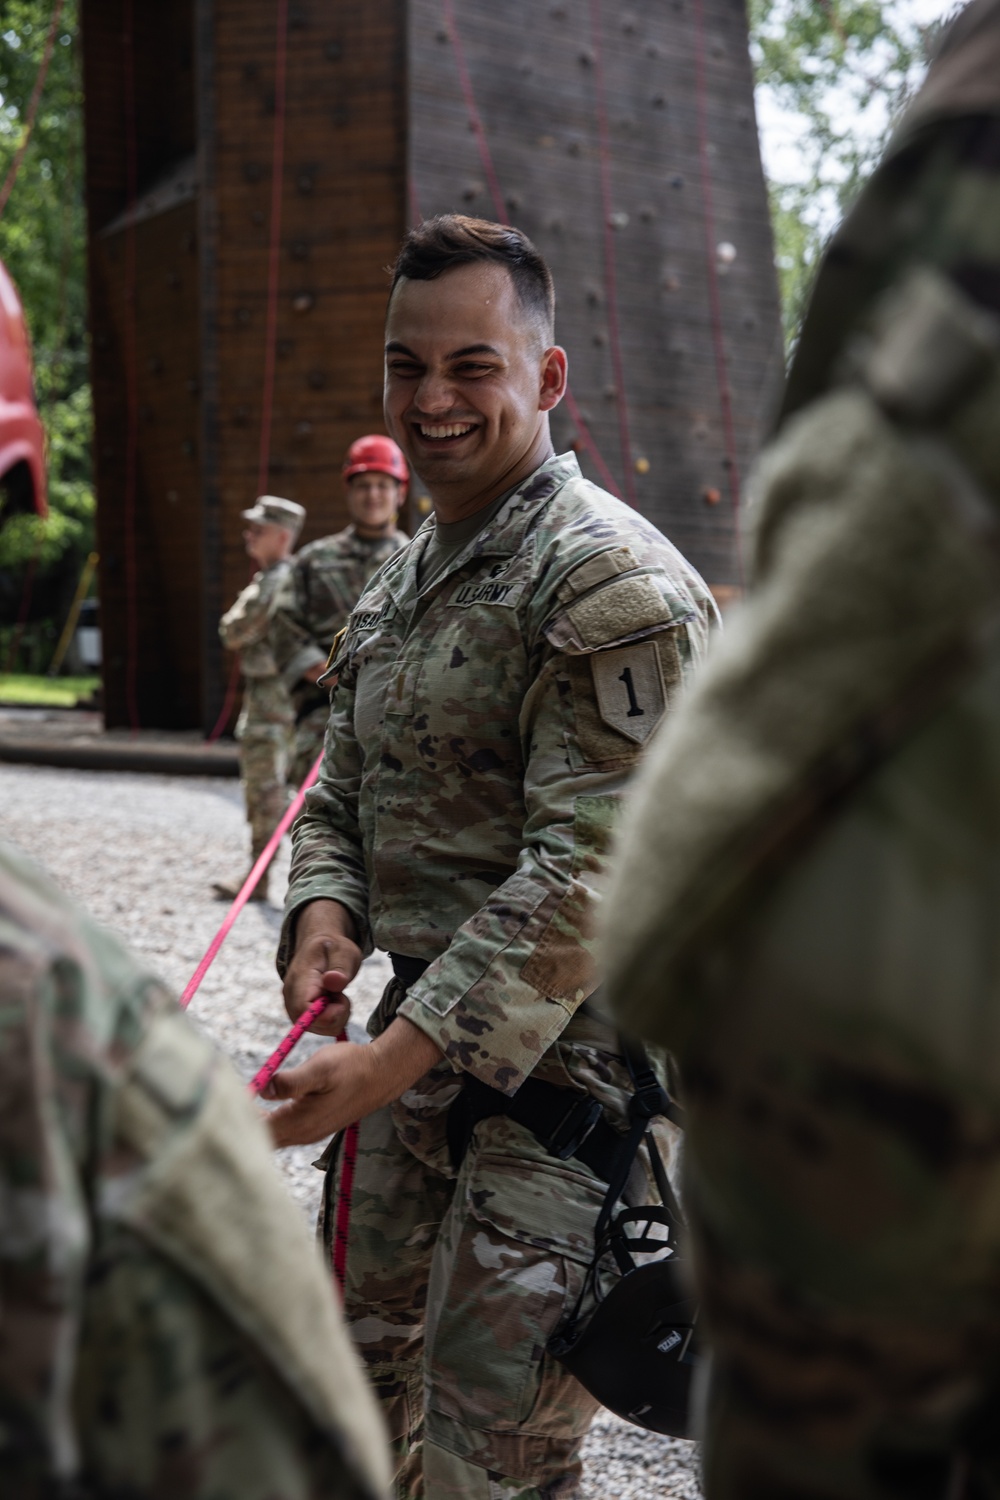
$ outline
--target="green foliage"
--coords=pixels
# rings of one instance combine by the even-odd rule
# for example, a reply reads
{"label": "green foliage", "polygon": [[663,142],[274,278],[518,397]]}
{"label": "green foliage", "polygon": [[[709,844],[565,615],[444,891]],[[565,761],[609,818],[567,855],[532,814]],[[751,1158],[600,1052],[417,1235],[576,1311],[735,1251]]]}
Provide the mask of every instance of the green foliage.
{"label": "green foliage", "polygon": [[0,703],[54,707],[73,707],[82,699],[90,698],[100,687],[100,679],[95,676],[68,676],[55,679],[45,676],[20,674],[0,675]]}
{"label": "green foliage", "polygon": [[783,148],[780,138],[766,155],[787,342],[793,346],[824,243],[879,157],[901,111],[923,73],[927,56],[942,24],[919,25],[908,0],[749,0],[752,50],[757,75],[759,111],[765,127],[781,110],[789,140]]}
{"label": "green foliage", "polygon": [[[46,432],[50,516],[45,524],[26,517],[8,525],[0,536],[0,567],[25,566],[37,547],[41,572],[72,552],[82,559],[93,546],[94,510],[90,454],[91,423],[86,340],[86,232],[82,174],[82,92],[78,51],[78,0],[66,0],[32,136],[0,223],[0,254],[21,295],[33,344],[36,396]],[[0,10],[0,183],[4,180],[23,138],[25,117],[43,54],[53,10],[53,0],[4,0]]]}

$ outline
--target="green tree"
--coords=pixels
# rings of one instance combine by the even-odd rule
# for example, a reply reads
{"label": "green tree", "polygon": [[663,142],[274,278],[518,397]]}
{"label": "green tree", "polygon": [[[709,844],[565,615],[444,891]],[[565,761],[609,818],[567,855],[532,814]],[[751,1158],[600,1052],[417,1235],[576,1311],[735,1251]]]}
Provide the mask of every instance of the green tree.
{"label": "green tree", "polygon": [[794,345],[811,284],[826,239],[877,160],[902,109],[923,74],[928,54],[946,17],[920,25],[908,0],[750,0],[751,46],[757,76],[759,113],[770,149],[765,150],[787,343]]}
{"label": "green tree", "polygon": [[[0,224],[0,255],[21,295],[33,345],[36,395],[47,438],[50,517],[44,524],[27,517],[0,533],[0,568],[24,570],[34,555],[37,577],[84,557],[93,544],[94,508],[90,454],[91,425],[86,332],[85,212],[83,199],[82,92],[78,50],[77,0],[66,0],[32,135]],[[24,137],[25,117],[42,58],[53,12],[53,0],[3,0],[0,15],[0,178],[3,183]]]}

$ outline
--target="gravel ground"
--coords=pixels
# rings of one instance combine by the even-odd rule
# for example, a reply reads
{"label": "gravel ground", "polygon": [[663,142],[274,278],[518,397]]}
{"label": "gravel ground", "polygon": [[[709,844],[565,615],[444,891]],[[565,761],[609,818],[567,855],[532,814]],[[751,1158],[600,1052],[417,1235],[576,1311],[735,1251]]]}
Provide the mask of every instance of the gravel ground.
{"label": "gravel ground", "polygon": [[[247,843],[239,785],[230,781],[58,770],[4,765],[0,767],[0,835],[43,865],[59,885],[118,935],[178,992],[183,988],[225,914],[225,906],[211,898],[211,880],[244,871]],[[240,916],[190,1008],[194,1019],[249,1079],[287,1029],[273,962],[288,865],[287,840],[271,873],[271,905],[250,904]],[[605,1413],[596,1420],[587,1441],[584,1498],[591,1500],[693,1500],[698,1496],[694,1445],[643,1432]],[[302,1212],[315,1216],[321,1176],[311,1165],[321,1148],[315,1146],[278,1152],[279,1165]],[[391,972],[383,954],[367,960],[352,988],[355,1024],[364,1025]],[[306,1037],[294,1055],[300,1060],[322,1042]]]}

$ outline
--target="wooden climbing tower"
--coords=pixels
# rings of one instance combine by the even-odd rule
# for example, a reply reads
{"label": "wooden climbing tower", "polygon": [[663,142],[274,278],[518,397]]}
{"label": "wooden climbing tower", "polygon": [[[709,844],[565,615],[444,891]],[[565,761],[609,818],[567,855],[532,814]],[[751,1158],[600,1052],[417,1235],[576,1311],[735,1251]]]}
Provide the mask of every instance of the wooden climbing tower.
{"label": "wooden climbing tower", "polygon": [[572,395],[554,421],[558,446],[575,446],[585,469],[664,529],[723,595],[741,581],[735,524],[742,483],[781,375],[778,303],[742,0],[509,0],[157,0],[81,0],[85,69],[92,336],[107,709],[109,723],[212,728],[220,719],[230,667],[216,640],[217,618],[248,577],[238,513],[262,487],[307,505],[309,538],[345,524],[338,466],[350,440],[381,427],[381,346],[387,267],[409,222],[448,209],[507,219],[527,230],[551,263],[557,280],[559,340],[569,349]]}

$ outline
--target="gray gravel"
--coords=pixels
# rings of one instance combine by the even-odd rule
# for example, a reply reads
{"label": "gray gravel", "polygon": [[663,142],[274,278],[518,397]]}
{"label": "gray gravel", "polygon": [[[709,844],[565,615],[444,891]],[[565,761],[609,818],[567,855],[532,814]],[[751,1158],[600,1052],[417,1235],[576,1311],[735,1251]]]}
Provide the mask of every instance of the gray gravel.
{"label": "gray gravel", "polygon": [[[178,992],[183,988],[225,914],[225,905],[211,899],[211,881],[245,870],[247,841],[240,791],[235,781],[71,771],[4,765],[0,767],[0,836],[38,861],[63,888],[120,937]],[[273,962],[288,865],[287,840],[271,873],[271,905],[250,904],[240,916],[190,1008],[194,1019],[249,1079],[287,1029]],[[584,1497],[593,1500],[691,1500],[699,1495],[694,1445],[648,1434],[603,1412],[587,1437]],[[278,1161],[294,1198],[312,1219],[318,1203],[320,1175],[312,1166],[321,1146],[278,1152]],[[391,972],[383,954],[368,960],[351,989],[355,1023],[365,1023]],[[306,1037],[294,1056],[301,1060],[322,1041]]]}

